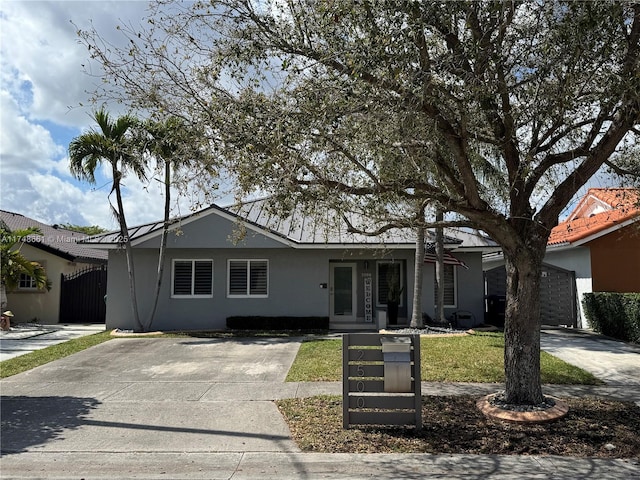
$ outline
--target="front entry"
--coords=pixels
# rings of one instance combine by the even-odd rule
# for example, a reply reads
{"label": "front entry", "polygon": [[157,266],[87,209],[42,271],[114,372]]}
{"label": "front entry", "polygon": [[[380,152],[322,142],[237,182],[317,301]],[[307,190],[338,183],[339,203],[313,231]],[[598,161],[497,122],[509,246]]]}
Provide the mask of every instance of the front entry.
{"label": "front entry", "polygon": [[330,322],[351,323],[355,323],[357,316],[357,294],[356,267],[356,263],[330,263]]}

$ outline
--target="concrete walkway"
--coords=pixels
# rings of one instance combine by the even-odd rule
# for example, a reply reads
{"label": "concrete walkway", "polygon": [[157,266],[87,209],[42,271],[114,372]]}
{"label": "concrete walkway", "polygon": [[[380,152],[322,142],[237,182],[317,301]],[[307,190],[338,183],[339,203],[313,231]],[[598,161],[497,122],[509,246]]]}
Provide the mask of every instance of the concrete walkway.
{"label": "concrete walkway", "polygon": [[14,326],[8,331],[0,331],[0,361],[6,360],[76,338],[105,331],[105,324],[59,324],[53,325],[31,324],[19,324]]}
{"label": "concrete walkway", "polygon": [[[559,457],[402,454],[308,454],[299,451],[272,399],[302,397],[323,393],[341,394],[341,383],[284,383],[284,379],[301,343],[296,339],[212,339],[178,338],[152,339],[117,339],[0,381],[2,424],[0,470],[2,478],[64,478],[279,479],[434,478],[463,479],[497,478],[506,479],[537,478],[640,478],[640,461],[585,459]],[[596,387],[572,386],[546,386],[546,392],[560,396],[594,394],[640,401],[640,386],[614,384]],[[500,385],[423,383],[423,394],[480,394],[497,391]],[[619,357],[635,363],[640,357],[635,357]]]}

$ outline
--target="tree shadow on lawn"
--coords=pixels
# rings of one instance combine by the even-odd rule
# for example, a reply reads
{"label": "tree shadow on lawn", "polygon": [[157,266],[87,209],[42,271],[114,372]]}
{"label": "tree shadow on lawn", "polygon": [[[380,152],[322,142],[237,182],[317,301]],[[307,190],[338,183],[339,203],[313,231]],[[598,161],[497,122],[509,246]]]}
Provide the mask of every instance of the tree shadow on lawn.
{"label": "tree shadow on lawn", "polygon": [[83,417],[102,403],[94,398],[59,397],[2,396],[0,403],[1,426],[0,447],[2,454],[12,454],[26,451],[31,447],[53,441],[62,437],[65,431],[76,429],[83,425]]}

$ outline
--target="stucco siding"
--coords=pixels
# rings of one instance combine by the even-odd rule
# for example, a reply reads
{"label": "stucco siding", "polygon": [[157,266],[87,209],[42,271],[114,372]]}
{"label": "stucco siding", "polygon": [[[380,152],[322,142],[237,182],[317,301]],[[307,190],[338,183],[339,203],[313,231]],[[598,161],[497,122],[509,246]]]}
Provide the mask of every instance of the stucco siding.
{"label": "stucco siding", "polygon": [[[455,252],[455,256],[467,265],[468,269],[458,266],[454,267],[456,278],[456,307],[445,307],[445,317],[449,317],[455,312],[470,312],[472,316],[471,324],[476,325],[483,323],[484,319],[484,285],[482,266],[482,254],[478,252],[460,253]],[[435,298],[435,263],[425,263],[424,267],[422,307],[423,312],[428,314],[432,318],[436,317]]]}
{"label": "stucco siding", "polygon": [[621,293],[640,292],[640,231],[636,223],[625,228],[596,239],[588,243],[591,254],[591,263],[593,275],[593,290],[600,292],[617,292]]}
{"label": "stucco siding", "polygon": [[[176,249],[183,248],[229,248],[233,247],[242,248],[283,248],[285,240],[281,240],[276,236],[272,238],[257,232],[250,225],[242,228],[239,223],[222,217],[213,212],[194,221],[185,224],[171,230],[167,236],[167,247]],[[148,248],[159,248],[160,242],[160,236],[158,235],[135,246],[139,249]]]}
{"label": "stucco siding", "polygon": [[[152,329],[170,330],[189,329],[225,329],[227,317],[252,315],[273,316],[329,316],[329,288],[321,288],[329,284],[330,266],[332,262],[353,262],[358,266],[357,277],[358,298],[362,298],[363,287],[361,282],[366,260],[369,271],[375,272],[375,262],[384,255],[370,250],[345,251],[337,249],[296,250],[287,248],[279,249],[253,249],[247,248],[205,249],[168,249],[157,312]],[[109,258],[107,313],[107,328],[130,329],[134,327],[127,275],[125,254],[121,251],[111,251]],[[213,298],[171,298],[171,272],[173,259],[213,259]],[[227,298],[227,263],[229,259],[268,259],[268,298]],[[139,316],[142,320],[146,319],[151,310],[157,258],[157,249],[134,249]],[[413,287],[411,250],[396,252],[394,259],[405,260],[409,271],[406,287],[410,293]],[[364,320],[364,303],[358,302],[358,320]]]}

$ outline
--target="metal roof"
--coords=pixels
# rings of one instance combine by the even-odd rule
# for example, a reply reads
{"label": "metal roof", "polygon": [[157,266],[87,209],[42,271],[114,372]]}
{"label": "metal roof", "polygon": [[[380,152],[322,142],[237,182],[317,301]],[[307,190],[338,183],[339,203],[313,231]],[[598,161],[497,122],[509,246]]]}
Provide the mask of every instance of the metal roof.
{"label": "metal roof", "polygon": [[[296,208],[286,216],[276,214],[270,207],[267,198],[236,203],[225,207],[214,205],[195,213],[172,220],[171,225],[175,227],[210,214],[216,214],[234,221],[240,221],[292,247],[327,246],[348,246],[353,245],[380,246],[391,245],[412,248],[416,242],[412,229],[393,229],[379,235],[373,236],[349,232],[346,223],[336,216],[336,212],[325,212],[322,217],[309,215],[301,208]],[[478,232],[455,229],[445,229],[445,244],[447,248],[480,249],[492,248],[496,246],[495,242]],[[129,228],[130,241],[135,244],[161,234],[163,221],[159,221]],[[83,243],[108,246],[120,244],[120,231],[98,235],[85,239]],[[350,221],[357,226],[366,224],[364,217],[352,215]],[[428,231],[425,239],[426,243],[435,242],[435,233]]]}

